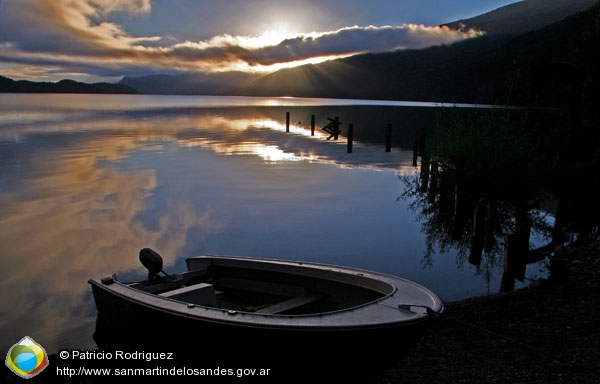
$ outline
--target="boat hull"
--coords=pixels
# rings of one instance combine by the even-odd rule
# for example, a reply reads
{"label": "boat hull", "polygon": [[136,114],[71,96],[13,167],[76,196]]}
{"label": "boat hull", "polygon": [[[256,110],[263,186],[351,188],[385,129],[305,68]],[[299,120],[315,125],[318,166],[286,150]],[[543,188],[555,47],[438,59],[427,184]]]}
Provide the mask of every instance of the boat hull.
{"label": "boat hull", "polygon": [[[349,308],[322,313],[293,315],[253,313],[220,309],[169,300],[167,304],[153,295],[138,292],[114,279],[91,279],[90,283],[98,311],[97,329],[95,336],[100,348],[142,348],[146,350],[171,351],[192,347],[202,352],[202,360],[222,364],[225,355],[227,362],[263,362],[272,360],[292,362],[309,358],[313,368],[322,364],[330,366],[334,360],[348,368],[348,364],[359,364],[363,366],[376,366],[399,356],[411,348],[431,326],[444,309],[442,301],[427,289],[411,282],[388,275],[330,265],[256,259],[218,258],[212,257],[210,262],[259,269],[261,273],[286,271],[291,276],[317,276],[325,281],[346,280],[355,285],[373,285],[384,293],[377,299]],[[404,309],[397,307],[405,304],[414,304]],[[406,303],[417,298],[419,302]]]}

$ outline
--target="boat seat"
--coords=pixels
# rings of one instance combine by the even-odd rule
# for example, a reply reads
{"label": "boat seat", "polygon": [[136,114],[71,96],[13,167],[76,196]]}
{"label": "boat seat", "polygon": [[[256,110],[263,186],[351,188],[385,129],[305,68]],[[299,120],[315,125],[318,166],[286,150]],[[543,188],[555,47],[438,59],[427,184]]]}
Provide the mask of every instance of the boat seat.
{"label": "boat seat", "polygon": [[215,307],[217,306],[217,299],[213,284],[201,283],[199,284],[182,287],[177,289],[161,293],[158,295],[160,296],[184,302]]}
{"label": "boat seat", "polygon": [[276,314],[290,310],[304,305],[316,301],[324,295],[313,293],[306,292],[299,295],[279,303],[273,305],[256,311],[255,313],[266,314]]}

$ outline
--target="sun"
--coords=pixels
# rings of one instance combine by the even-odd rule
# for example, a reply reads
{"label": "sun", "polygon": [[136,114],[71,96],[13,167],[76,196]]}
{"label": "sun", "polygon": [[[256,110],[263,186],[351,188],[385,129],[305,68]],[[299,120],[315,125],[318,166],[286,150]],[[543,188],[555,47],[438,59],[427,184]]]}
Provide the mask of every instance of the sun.
{"label": "sun", "polygon": [[265,30],[262,34],[253,36],[248,36],[244,38],[243,44],[245,47],[254,49],[269,46],[275,46],[287,39],[295,38],[301,35],[297,33],[285,32],[279,29],[268,29],[270,30]]}

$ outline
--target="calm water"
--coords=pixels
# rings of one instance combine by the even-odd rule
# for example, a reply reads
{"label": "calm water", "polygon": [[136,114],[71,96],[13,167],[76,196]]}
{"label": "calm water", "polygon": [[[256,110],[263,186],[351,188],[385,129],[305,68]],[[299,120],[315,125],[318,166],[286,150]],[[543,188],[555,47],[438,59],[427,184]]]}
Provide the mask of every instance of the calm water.
{"label": "calm water", "polygon": [[[145,272],[138,260],[139,249],[150,246],[164,256],[166,272],[183,270],[185,257],[208,253],[303,260],[346,265],[380,271],[408,278],[431,288],[447,301],[498,292],[502,273],[501,260],[475,267],[463,262],[454,249],[434,250],[432,258],[424,258],[428,248],[418,216],[409,209],[410,201],[400,198],[405,188],[404,177],[414,177],[418,169],[412,166],[412,151],[406,149],[415,128],[407,123],[409,110],[430,105],[320,99],[227,98],[176,96],[38,95],[0,94],[0,338],[4,352],[27,334],[51,352],[63,348],[95,348],[92,337],[96,314],[88,278],[116,273],[122,278],[144,278]],[[376,137],[388,122],[396,126],[392,152],[369,140],[354,142],[353,153],[347,153],[345,136],[333,142],[321,128],[335,115],[344,123],[357,122],[357,137]],[[532,278],[540,273],[540,266],[528,266],[527,276]],[[315,113],[316,127],[313,137],[310,130],[310,115]],[[291,125],[286,133],[285,112],[291,110]]]}

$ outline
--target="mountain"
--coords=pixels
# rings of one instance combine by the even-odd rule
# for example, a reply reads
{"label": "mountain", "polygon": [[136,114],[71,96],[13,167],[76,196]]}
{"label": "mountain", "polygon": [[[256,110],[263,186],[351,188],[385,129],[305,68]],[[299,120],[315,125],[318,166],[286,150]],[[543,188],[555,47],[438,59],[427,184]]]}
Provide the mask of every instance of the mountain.
{"label": "mountain", "polygon": [[[454,28],[477,28],[487,31],[486,36],[446,46],[440,46],[417,50],[403,50],[395,52],[359,55],[315,65],[307,65],[283,70],[264,76],[236,72],[228,73],[184,75],[159,75],[135,77],[126,77],[119,83],[133,87],[144,93],[173,94],[195,94],[269,96],[289,96],[436,101],[492,103],[505,101],[508,96],[505,89],[507,77],[514,76],[513,72],[528,66],[527,60],[536,61],[537,57],[552,60],[546,53],[555,50],[542,33],[520,41],[517,37],[538,31],[594,4],[598,0],[525,0],[508,5],[479,16],[446,24]],[[547,51],[540,51],[534,39],[539,39]],[[585,33],[585,28],[576,29],[573,33]],[[577,36],[570,40],[575,45],[579,44]]]}
{"label": "mountain", "polygon": [[468,29],[472,28],[485,31],[489,35],[515,35],[537,30],[561,20],[568,16],[586,8],[596,2],[596,0],[528,0],[517,2],[469,19],[464,19],[445,24],[456,29]]}
{"label": "mountain", "polygon": [[205,94],[220,95],[229,93],[233,90],[247,85],[263,75],[252,74],[241,72],[226,72],[224,73],[205,73],[178,75],[152,75],[136,77],[124,77],[118,84],[126,85],[134,88],[145,94]]}
{"label": "mountain", "polygon": [[[240,72],[206,73],[179,75],[156,75],[124,78],[117,84],[101,83],[87,84],[65,79],[57,83],[16,81],[0,76],[0,92],[142,93],[147,94],[191,94],[318,97],[487,103],[523,103],[531,79],[528,73],[532,65],[561,61],[577,66],[596,79],[599,65],[597,50],[599,22],[597,0],[525,0],[508,5],[479,16],[446,24],[455,28],[477,28],[487,31],[486,36],[444,46],[355,56],[314,65],[308,65],[282,70],[265,76]],[[588,11],[580,13],[586,6]]]}
{"label": "mountain", "polygon": [[0,76],[0,92],[21,93],[92,93],[115,94],[139,94],[140,92],[135,89],[125,85],[107,83],[103,82],[90,84],[78,82],[71,80],[62,80],[56,83],[50,82],[36,82],[21,80],[16,81],[6,77]]}
{"label": "mountain", "polygon": [[[518,35],[497,33],[448,45],[416,50],[404,50],[387,53],[359,55],[320,64],[283,70],[270,74],[235,92],[244,95],[274,96],[279,95],[310,97],[407,100],[502,104],[511,103],[526,104],[532,80],[531,67],[556,62],[568,63],[586,73],[592,83],[597,82],[600,63],[598,56],[600,20],[599,14],[600,2],[596,2],[593,6],[564,18],[560,21],[537,30]],[[506,15],[506,7],[498,13]]]}

